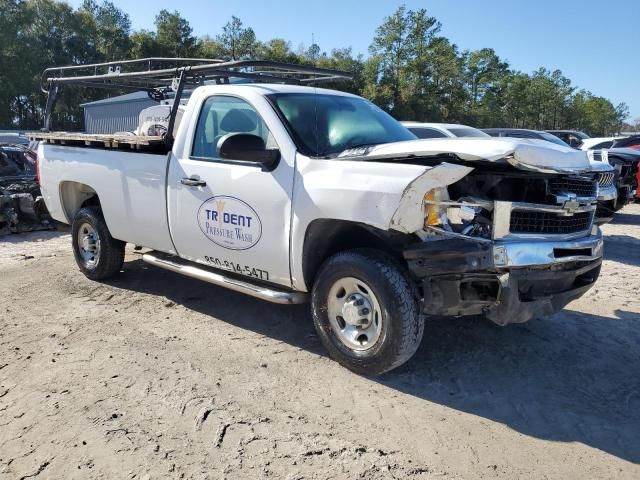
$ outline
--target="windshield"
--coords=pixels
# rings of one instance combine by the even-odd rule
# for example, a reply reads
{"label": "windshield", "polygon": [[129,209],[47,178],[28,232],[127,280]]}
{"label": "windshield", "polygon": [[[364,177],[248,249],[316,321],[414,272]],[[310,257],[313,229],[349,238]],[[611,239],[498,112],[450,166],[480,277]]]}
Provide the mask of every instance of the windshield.
{"label": "windshield", "polygon": [[544,132],[539,132],[541,137],[545,140],[556,144],[561,146],[570,147],[567,143],[562,140],[554,135]]}
{"label": "windshield", "polygon": [[488,134],[477,129],[469,127],[458,127],[454,128],[448,128],[449,131],[456,137],[491,137]]}
{"label": "windshield", "polygon": [[298,148],[304,154],[310,156],[331,156],[353,147],[373,145],[416,139],[416,136],[385,112],[367,100],[357,97],[326,94],[298,93],[269,94],[270,99],[283,116]]}

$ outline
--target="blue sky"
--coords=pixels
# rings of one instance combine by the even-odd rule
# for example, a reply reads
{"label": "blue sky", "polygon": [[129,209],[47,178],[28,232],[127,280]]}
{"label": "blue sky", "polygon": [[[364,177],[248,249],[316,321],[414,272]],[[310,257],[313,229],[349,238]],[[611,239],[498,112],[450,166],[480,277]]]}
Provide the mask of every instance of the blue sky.
{"label": "blue sky", "polygon": [[[115,4],[130,14],[133,29],[153,29],[154,16],[159,9],[177,10],[189,21],[196,35],[216,35],[233,14],[240,17],[246,26],[251,26],[260,41],[279,36],[290,41],[294,50],[302,43],[308,46],[313,36],[323,50],[351,46],[355,52],[366,54],[375,30],[389,14],[404,3],[411,9],[424,8],[443,23],[442,33],[462,49],[493,48],[516,69],[529,72],[542,66],[552,70],[559,69],[578,86],[610,99],[615,103],[626,102],[630,107],[631,119],[640,118],[640,62],[636,56],[640,35],[640,0],[542,0],[531,1],[519,0],[366,0],[362,1],[332,0],[309,2],[298,0],[207,0],[137,0],[131,1],[113,0]],[[83,0],[69,0],[70,4],[77,7]]]}

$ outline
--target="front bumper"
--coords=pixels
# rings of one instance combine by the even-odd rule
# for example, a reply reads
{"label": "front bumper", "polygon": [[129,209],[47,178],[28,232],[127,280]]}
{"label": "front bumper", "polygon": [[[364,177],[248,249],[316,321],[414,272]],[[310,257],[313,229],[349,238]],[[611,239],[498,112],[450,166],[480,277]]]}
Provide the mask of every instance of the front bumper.
{"label": "front bumper", "polygon": [[600,229],[595,229],[594,234],[581,239],[566,241],[545,240],[479,242],[457,238],[438,241],[428,241],[405,250],[404,255],[410,272],[421,285],[423,293],[423,312],[433,315],[458,316],[483,314],[496,323],[502,325],[525,322],[535,317],[548,315],[559,310],[572,300],[581,296],[591,287],[598,277],[602,260],[603,244]]}
{"label": "front bumper", "polygon": [[598,226],[612,221],[615,213],[614,207],[618,196],[618,191],[616,185],[613,184],[606,187],[600,187],[597,199],[597,207],[594,221]]}
{"label": "front bumper", "polygon": [[618,194],[616,186],[614,184],[604,187],[600,187],[598,192],[597,201],[600,202],[611,201],[616,199]]}

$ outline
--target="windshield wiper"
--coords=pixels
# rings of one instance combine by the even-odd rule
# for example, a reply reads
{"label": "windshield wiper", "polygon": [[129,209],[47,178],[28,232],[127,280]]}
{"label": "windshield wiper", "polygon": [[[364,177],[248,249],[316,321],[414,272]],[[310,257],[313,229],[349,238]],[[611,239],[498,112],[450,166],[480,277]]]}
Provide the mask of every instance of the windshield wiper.
{"label": "windshield wiper", "polygon": [[[346,152],[350,152],[347,156],[357,156],[362,155],[367,153],[369,148],[374,147],[381,144],[379,143],[365,143],[361,144],[357,144],[351,145],[347,147],[339,153],[337,155],[338,157],[343,156]],[[349,151],[355,151],[352,153]]]}
{"label": "windshield wiper", "polygon": [[361,153],[359,152],[351,154],[345,156],[357,156],[366,153],[367,148],[377,146],[382,144],[380,143],[365,143],[361,144],[357,144],[351,145],[342,150],[343,151],[329,153],[325,152],[320,152],[317,154],[317,158],[334,158],[339,157],[343,155],[347,152],[353,150],[365,150]]}

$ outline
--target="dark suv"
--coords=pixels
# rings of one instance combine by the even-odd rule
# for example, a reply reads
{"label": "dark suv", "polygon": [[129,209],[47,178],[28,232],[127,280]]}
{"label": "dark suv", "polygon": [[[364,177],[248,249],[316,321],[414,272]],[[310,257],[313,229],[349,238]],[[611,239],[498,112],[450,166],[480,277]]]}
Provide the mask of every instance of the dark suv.
{"label": "dark suv", "polygon": [[574,148],[579,148],[585,139],[592,138],[585,133],[580,131],[566,130],[546,130],[546,132],[555,135],[569,145]]}

